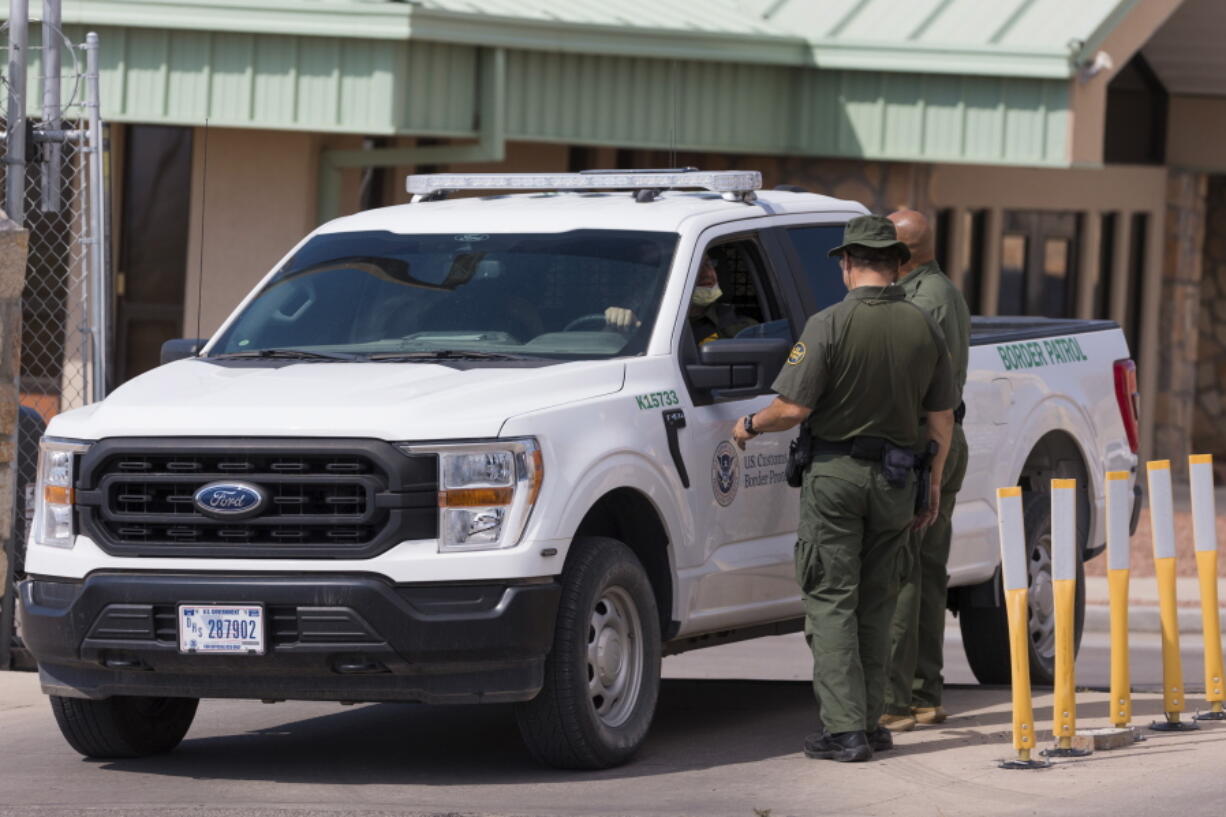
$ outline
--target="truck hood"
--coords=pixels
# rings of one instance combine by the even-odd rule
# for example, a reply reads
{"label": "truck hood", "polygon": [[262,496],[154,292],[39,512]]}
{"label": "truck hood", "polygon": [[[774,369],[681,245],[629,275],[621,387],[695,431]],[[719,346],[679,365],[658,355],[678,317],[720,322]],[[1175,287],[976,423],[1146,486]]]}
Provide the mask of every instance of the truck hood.
{"label": "truck hood", "polygon": [[273,365],[223,365],[190,358],[159,367],[125,384],[100,403],[56,416],[46,432],[53,436],[82,439],[128,436],[267,436],[352,437],[391,440],[428,440],[496,437],[509,417],[620,391],[624,384],[625,364],[620,361],[579,361],[534,368],[481,367],[464,370],[431,363],[278,362]]}

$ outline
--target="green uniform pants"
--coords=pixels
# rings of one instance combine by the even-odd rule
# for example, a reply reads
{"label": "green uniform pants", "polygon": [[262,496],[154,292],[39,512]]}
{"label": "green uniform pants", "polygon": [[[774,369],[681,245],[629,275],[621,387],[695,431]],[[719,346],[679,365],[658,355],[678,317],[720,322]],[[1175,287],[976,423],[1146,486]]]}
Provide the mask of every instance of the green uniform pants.
{"label": "green uniform pants", "polygon": [[914,514],[914,476],[901,488],[890,487],[876,465],[849,457],[821,456],[809,467],[802,487],[800,523],[795,554],[797,580],[801,588],[806,616],[805,633],[814,659],[813,681],[822,724],[832,733],[874,729],[883,711],[886,663],[889,650],[889,628],[904,566],[900,560]]}
{"label": "green uniform pants", "polygon": [[891,714],[909,715],[913,707],[935,707],[941,704],[943,689],[943,658],[948,574],[947,568],[952,532],[951,521],[957,493],[961,488],[967,465],[967,442],[961,426],[956,425],[942,480],[939,514],[934,524],[922,532],[912,534],[908,547],[911,554],[911,568],[900,590],[891,628],[891,648],[885,711]]}

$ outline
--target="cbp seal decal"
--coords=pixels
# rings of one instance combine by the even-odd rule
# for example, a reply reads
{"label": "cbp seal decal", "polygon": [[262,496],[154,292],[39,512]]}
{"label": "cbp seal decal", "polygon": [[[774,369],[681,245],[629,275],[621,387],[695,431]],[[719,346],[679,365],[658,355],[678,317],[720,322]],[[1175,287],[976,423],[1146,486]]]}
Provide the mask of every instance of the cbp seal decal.
{"label": "cbp seal decal", "polygon": [[787,363],[791,365],[796,365],[803,361],[806,353],[806,348],[804,342],[797,342],[793,347],[788,356]]}
{"label": "cbp seal decal", "polygon": [[711,479],[713,492],[716,500],[723,507],[729,506],[735,499],[739,483],[739,458],[736,448],[729,441],[724,441],[717,446],[713,458]]}

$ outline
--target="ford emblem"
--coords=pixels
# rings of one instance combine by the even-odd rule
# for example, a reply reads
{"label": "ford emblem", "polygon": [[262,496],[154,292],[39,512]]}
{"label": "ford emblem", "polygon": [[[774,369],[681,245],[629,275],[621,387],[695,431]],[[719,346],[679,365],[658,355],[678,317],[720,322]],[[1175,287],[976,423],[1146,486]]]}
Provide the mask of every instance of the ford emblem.
{"label": "ford emblem", "polygon": [[255,485],[243,482],[213,482],[203,486],[195,492],[193,499],[195,506],[206,516],[222,519],[239,519],[253,516],[263,509],[267,502],[267,496],[263,490]]}

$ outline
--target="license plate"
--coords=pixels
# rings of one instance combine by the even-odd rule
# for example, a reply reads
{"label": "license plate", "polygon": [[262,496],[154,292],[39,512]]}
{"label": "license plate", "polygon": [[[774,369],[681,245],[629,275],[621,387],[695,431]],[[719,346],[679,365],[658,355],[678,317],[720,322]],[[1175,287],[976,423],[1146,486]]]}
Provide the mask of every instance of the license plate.
{"label": "license plate", "polygon": [[244,654],[262,655],[265,651],[264,607],[257,605],[179,605],[179,650],[184,653]]}

